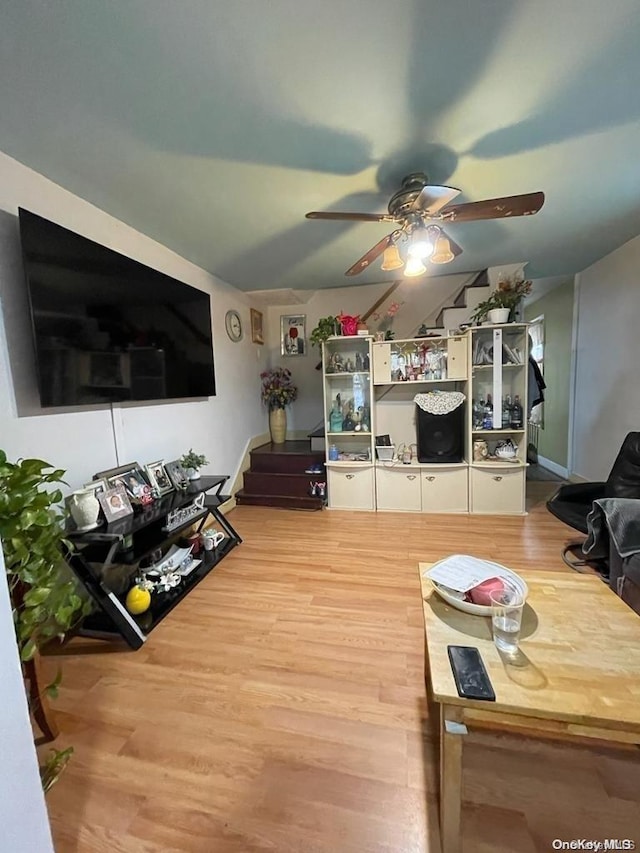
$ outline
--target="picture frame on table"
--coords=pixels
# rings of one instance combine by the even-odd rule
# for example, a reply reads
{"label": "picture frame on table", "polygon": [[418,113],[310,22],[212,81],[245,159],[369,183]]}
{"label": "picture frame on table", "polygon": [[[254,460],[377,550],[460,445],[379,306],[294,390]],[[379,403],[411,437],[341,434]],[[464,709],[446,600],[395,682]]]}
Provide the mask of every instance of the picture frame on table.
{"label": "picture frame on table", "polygon": [[146,506],[153,502],[152,489],[145,477],[140,466],[136,461],[119,467],[100,472],[94,475],[94,479],[105,479],[110,488],[121,486],[125,489],[130,501],[133,506]]}
{"label": "picture frame on table", "polygon": [[133,514],[133,508],[129,500],[127,492],[123,485],[118,485],[107,489],[97,495],[97,497],[108,524]]}
{"label": "picture frame on table", "polygon": [[252,342],[260,345],[264,345],[263,322],[263,313],[251,307],[250,312],[251,338]]}
{"label": "picture frame on table", "polygon": [[83,489],[92,489],[96,498],[100,494],[107,490],[110,487],[105,478],[101,478],[99,479],[95,479],[91,481],[84,484]]}
{"label": "picture frame on table", "polygon": [[165,463],[165,470],[174,488],[180,491],[183,491],[187,489],[189,484],[189,480],[185,470],[178,459],[174,461]]}
{"label": "picture frame on table", "polygon": [[280,320],[281,350],[281,355],[286,356],[303,356],[307,354],[306,330],[306,315],[281,315]]}
{"label": "picture frame on table", "polygon": [[166,470],[164,460],[160,460],[152,463],[145,464],[145,472],[152,488],[160,497],[174,490],[174,486]]}

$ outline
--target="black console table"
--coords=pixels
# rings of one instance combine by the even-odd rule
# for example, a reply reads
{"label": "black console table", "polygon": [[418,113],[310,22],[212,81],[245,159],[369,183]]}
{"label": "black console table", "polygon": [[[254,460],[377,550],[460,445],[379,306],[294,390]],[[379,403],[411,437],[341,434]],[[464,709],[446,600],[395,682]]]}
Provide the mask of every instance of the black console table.
{"label": "black console table", "polygon": [[[168,493],[139,513],[87,532],[75,531],[71,522],[66,534],[74,546],[67,554],[69,564],[96,604],[96,610],[83,620],[77,632],[82,635],[112,640],[120,635],[132,649],[140,648],[149,634],[172,609],[242,540],[237,532],[221,512],[219,507],[230,498],[220,492],[229,477],[225,475],[203,476],[191,482],[186,491]],[[150,609],[138,616],[130,615],[124,604],[126,594],[139,570],[139,562],[159,549],[164,551],[196,523],[196,533],[201,530],[208,515],[212,516],[225,535],[224,540],[212,551],[203,551],[197,556],[203,561],[185,577],[178,586],[167,592],[153,592]],[[170,530],[166,530],[168,513],[190,506],[200,494],[206,495],[202,509]]]}

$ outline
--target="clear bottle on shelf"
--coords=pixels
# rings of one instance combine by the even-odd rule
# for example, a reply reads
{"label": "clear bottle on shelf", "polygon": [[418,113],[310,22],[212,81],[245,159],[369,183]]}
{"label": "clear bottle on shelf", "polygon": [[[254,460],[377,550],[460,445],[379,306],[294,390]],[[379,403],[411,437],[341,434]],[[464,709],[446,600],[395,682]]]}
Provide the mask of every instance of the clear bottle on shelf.
{"label": "clear bottle on shelf", "polygon": [[493,405],[491,395],[487,393],[487,398],[484,409],[484,413],[483,417],[482,428],[489,430],[493,428]]}
{"label": "clear bottle on shelf", "polygon": [[510,425],[512,429],[523,429],[523,409],[521,404],[519,395],[515,395],[511,413]]}

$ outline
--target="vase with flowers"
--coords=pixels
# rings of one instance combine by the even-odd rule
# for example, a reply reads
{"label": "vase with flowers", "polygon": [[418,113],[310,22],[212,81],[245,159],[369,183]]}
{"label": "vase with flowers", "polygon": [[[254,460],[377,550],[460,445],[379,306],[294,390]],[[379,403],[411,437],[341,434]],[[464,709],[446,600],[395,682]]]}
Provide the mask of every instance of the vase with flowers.
{"label": "vase with flowers", "polygon": [[269,425],[272,443],[281,444],[285,442],[287,424],[286,419],[286,406],[297,399],[298,391],[297,386],[293,383],[291,371],[281,367],[276,367],[262,372],[260,376],[262,383],[261,397],[263,402],[269,410]]}
{"label": "vase with flowers", "polygon": [[514,321],[516,310],[521,300],[531,292],[532,281],[513,276],[500,278],[496,289],[490,294],[488,298],[478,304],[470,318],[472,322],[480,323],[488,318],[491,323],[505,323]]}

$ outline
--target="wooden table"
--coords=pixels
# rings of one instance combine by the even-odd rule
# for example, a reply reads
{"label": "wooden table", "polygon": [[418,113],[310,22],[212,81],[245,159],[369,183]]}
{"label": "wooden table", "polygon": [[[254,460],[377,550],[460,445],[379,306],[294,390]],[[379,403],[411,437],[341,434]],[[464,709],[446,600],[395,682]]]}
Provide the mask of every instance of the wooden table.
{"label": "wooden table", "polygon": [[[443,853],[456,853],[462,848],[460,827],[463,737],[470,727],[490,728],[533,736],[583,740],[587,738],[610,744],[640,745],[640,618],[597,577],[572,573],[520,572],[530,588],[524,612],[520,648],[515,660],[500,654],[492,641],[490,618],[469,615],[450,606],[436,594],[430,581],[422,576],[431,564],[420,563],[420,571],[426,638],[426,676],[433,700],[440,705],[440,818]],[[447,644],[478,647],[496,693],[496,702],[469,700],[458,697],[447,653]]]}

